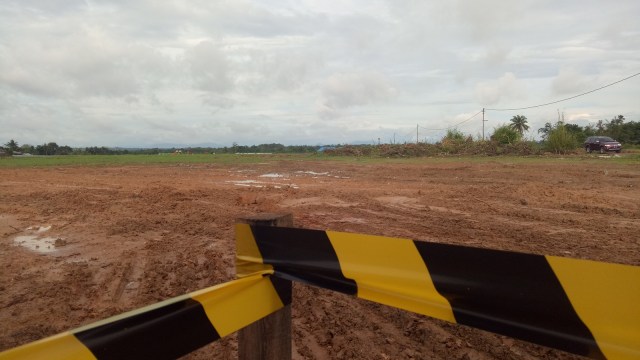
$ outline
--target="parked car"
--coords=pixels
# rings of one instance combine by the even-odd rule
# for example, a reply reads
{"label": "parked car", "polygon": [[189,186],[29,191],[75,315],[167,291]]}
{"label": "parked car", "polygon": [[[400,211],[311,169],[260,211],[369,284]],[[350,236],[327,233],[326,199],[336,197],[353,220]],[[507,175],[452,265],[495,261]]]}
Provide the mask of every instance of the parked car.
{"label": "parked car", "polygon": [[603,136],[591,136],[586,139],[584,143],[584,147],[586,151],[590,153],[595,150],[601,153],[605,153],[610,151],[614,151],[618,153],[621,151],[621,143],[609,137]]}

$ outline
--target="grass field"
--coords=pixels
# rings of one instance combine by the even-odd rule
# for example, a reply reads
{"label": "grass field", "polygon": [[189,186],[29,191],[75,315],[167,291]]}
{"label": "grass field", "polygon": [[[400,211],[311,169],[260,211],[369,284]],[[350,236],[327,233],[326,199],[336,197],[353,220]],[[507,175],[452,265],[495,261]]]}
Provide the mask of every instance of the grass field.
{"label": "grass field", "polygon": [[99,166],[177,164],[245,164],[284,161],[328,161],[362,163],[412,163],[455,162],[460,161],[478,163],[489,162],[522,163],[578,161],[609,162],[624,164],[640,163],[640,152],[624,153],[620,156],[592,154],[561,156],[552,155],[546,156],[453,156],[431,157],[389,158],[362,156],[331,156],[320,154],[212,154],[177,155],[164,154],[158,155],[83,155],[49,156],[11,157],[0,158],[0,168],[15,168],[61,166]]}
{"label": "grass field", "polygon": [[304,157],[305,155],[237,155],[227,154],[219,155],[207,154],[185,155],[163,155],[82,155],[48,156],[10,157],[0,159],[0,167],[13,167],[17,168],[24,167],[70,166],[102,166],[125,165],[181,164],[222,163],[220,164],[237,163],[252,163],[269,161],[295,157]]}

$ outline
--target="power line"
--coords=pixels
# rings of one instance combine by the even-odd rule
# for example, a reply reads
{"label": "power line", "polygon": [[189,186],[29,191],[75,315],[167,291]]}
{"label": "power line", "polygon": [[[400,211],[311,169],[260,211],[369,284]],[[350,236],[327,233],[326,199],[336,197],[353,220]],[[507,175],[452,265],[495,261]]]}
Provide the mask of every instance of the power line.
{"label": "power line", "polygon": [[468,118],[456,124],[450,126],[446,128],[436,129],[431,129],[420,126],[423,130],[432,131],[439,131],[448,130],[452,128],[454,128],[462,124],[471,120],[481,113],[482,113],[482,110],[480,110],[480,111]]}
{"label": "power line", "polygon": [[414,130],[413,129],[409,131],[409,132],[402,136],[399,136],[399,139],[403,139],[401,141],[407,142],[408,140],[414,136]]}
{"label": "power line", "polygon": [[586,95],[594,92],[611,86],[629,79],[634,77],[640,75],[640,73],[637,73],[617,81],[598,88],[593,90],[560,100],[543,104],[525,107],[519,108],[505,108],[501,109],[495,108],[487,108],[484,110],[499,111],[511,111],[522,110],[540,107],[554,104]]}

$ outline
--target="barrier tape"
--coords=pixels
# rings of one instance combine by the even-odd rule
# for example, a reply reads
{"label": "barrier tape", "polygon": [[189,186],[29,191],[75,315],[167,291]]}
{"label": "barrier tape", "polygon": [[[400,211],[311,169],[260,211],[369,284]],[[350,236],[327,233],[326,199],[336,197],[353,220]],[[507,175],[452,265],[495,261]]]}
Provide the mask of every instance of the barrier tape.
{"label": "barrier tape", "polygon": [[640,267],[550,256],[528,254],[340,232],[236,224],[237,272],[240,276],[248,276],[257,271],[274,271],[275,276],[318,286],[455,323],[463,324],[596,359],[640,359]]}
{"label": "barrier tape", "polygon": [[207,344],[236,331],[278,310],[291,302],[291,292],[281,286],[282,280],[268,276],[271,272],[255,273],[242,279],[215,286],[126,313],[68,332],[63,333],[0,353],[0,360],[22,359],[173,359],[187,354]]}

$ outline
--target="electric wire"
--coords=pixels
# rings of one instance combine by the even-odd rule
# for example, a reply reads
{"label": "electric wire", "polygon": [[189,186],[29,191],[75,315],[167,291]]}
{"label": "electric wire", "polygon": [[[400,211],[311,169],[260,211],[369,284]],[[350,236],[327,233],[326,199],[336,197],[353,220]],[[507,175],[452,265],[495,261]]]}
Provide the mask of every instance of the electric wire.
{"label": "electric wire", "polygon": [[471,120],[481,113],[482,113],[483,110],[481,110],[479,111],[470,117],[458,123],[445,128],[437,129],[433,129],[425,128],[419,125],[419,126],[422,130],[431,131],[442,131],[451,129],[456,127]]}
{"label": "electric wire", "polygon": [[594,92],[611,86],[629,79],[634,77],[640,75],[640,71],[639,73],[634,74],[625,78],[590,91],[579,94],[574,96],[559,100],[543,104],[518,108],[487,108],[484,110],[499,111],[513,111],[522,110],[540,107],[555,104],[589,94]]}
{"label": "electric wire", "polygon": [[409,138],[409,140],[414,136],[415,132],[414,131],[416,130],[411,129],[408,133],[401,137],[406,143]]}

